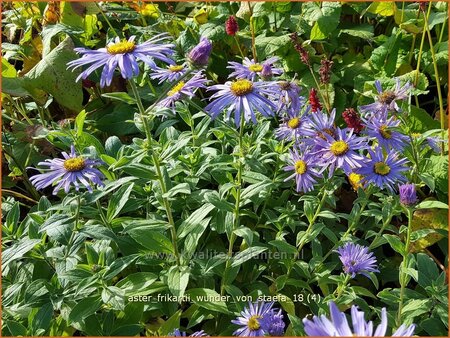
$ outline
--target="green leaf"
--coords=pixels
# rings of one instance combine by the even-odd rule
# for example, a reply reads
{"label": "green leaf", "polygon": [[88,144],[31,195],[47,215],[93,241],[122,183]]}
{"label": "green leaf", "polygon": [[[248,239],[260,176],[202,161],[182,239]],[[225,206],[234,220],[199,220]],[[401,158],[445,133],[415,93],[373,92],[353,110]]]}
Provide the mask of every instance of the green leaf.
{"label": "green leaf", "polygon": [[170,291],[174,296],[179,297],[183,297],[184,294],[189,281],[190,273],[188,268],[184,267],[172,266],[168,273],[168,286]]}
{"label": "green leaf", "polygon": [[[336,29],[340,22],[341,6],[340,2],[321,2],[319,10],[315,9],[312,16],[315,19],[308,18],[313,21],[316,21],[311,31],[310,38],[312,40],[321,40],[325,38]],[[315,6],[319,6],[318,4]]]}
{"label": "green leaf", "polygon": [[113,194],[108,204],[107,215],[107,220],[110,222],[118,215],[129,199],[129,196],[134,186],[134,183],[129,183],[131,184],[124,185]]}
{"label": "green leaf", "polygon": [[200,26],[199,31],[199,35],[207,38],[212,41],[218,41],[223,40],[226,36],[224,21],[225,20],[222,20],[214,19]]}
{"label": "green leaf", "polygon": [[281,252],[289,253],[294,255],[297,254],[297,250],[296,247],[290,244],[283,240],[273,240],[275,241],[271,241],[268,243],[274,246]]}
{"label": "green leaf", "polygon": [[101,307],[102,301],[100,297],[96,296],[94,297],[90,297],[82,299],[79,303],[74,306],[68,316],[68,321],[69,325],[76,324],[81,324],[82,320],[94,313]]}
{"label": "green leaf", "polygon": [[75,120],[76,132],[77,136],[79,137],[81,136],[83,132],[83,128],[86,116],[87,115],[85,110],[82,110],[77,116]]}
{"label": "green leaf", "polygon": [[382,16],[393,16],[395,12],[395,2],[391,2],[387,1],[389,2],[372,2],[370,6],[367,9],[368,12],[381,15]]}
{"label": "green leaf", "polygon": [[72,71],[67,69],[67,62],[78,58],[74,51],[74,46],[72,41],[69,37],[64,40],[23,77],[29,80],[23,85],[28,91],[38,89],[42,90],[53,96],[56,101],[62,106],[74,111],[79,112],[82,107],[83,96],[80,82],[76,82],[79,71]]}
{"label": "green leaf", "polygon": [[339,35],[344,34],[345,34],[356,37],[366,40],[372,40],[374,35],[374,30],[372,25],[366,24],[361,24],[363,25],[358,25],[351,28],[343,29],[339,30]]}
{"label": "green leaf", "polygon": [[127,231],[134,240],[143,246],[150,251],[159,253],[160,252],[169,253],[173,254],[173,249],[171,240],[167,236],[160,232],[156,230],[152,231],[147,227],[140,227],[142,228],[137,228]]}
{"label": "green leaf", "polygon": [[117,275],[136,260],[139,256],[140,255],[134,254],[136,255],[132,255],[121,257],[113,261],[111,265],[107,267],[105,275],[102,277],[106,280],[107,280],[111,279]]}
{"label": "green leaf", "polygon": [[445,203],[438,201],[432,201],[428,200],[422,202],[415,207],[418,209],[430,209],[435,208],[444,209],[448,209],[448,205]]}
{"label": "green leaf", "polygon": [[7,78],[13,78],[17,77],[17,72],[13,65],[10,64],[6,59],[2,57],[2,79]]}
{"label": "green leaf", "polygon": [[235,234],[240,237],[244,238],[245,241],[250,247],[253,241],[253,234],[252,230],[247,227],[244,227],[244,226],[234,230],[234,232]]}
{"label": "green leaf", "polygon": [[439,277],[439,271],[437,267],[435,262],[427,255],[422,253],[418,253],[417,256],[418,281],[418,284],[423,287],[431,286],[435,280]]}
{"label": "green leaf", "polygon": [[229,314],[229,312],[225,301],[227,298],[226,296],[222,296],[215,291],[210,289],[204,288],[198,288],[194,289],[190,289],[185,293],[190,296],[191,300],[197,305],[206,309],[213,311]]}
{"label": "green leaf", "polygon": [[205,200],[210,203],[219,210],[233,212],[234,210],[234,205],[231,203],[224,200],[220,198],[219,193],[215,191],[211,191],[204,195]]}
{"label": "green leaf", "polygon": [[13,336],[27,336],[27,328],[18,322],[16,321],[6,320],[5,322],[6,326],[10,332]]}
{"label": "green leaf", "polygon": [[136,99],[130,96],[128,93],[124,92],[114,92],[110,93],[105,93],[100,96],[108,98],[110,99],[119,101],[124,102],[130,105],[132,105],[136,104]]}
{"label": "green leaf", "polygon": [[160,335],[163,336],[168,336],[171,334],[173,334],[174,330],[180,327],[180,319],[182,314],[182,310],[179,310],[173,314],[169,319],[162,324],[159,330]]}
{"label": "green leaf", "polygon": [[402,255],[406,254],[405,253],[405,249],[404,245],[401,241],[397,236],[393,235],[384,234],[383,236],[388,242],[392,249],[401,254]]}
{"label": "green leaf", "polygon": [[177,234],[179,238],[183,238],[187,236],[190,232],[194,230],[194,228],[198,226],[201,221],[214,209],[214,205],[210,204],[211,203],[207,203],[195,211],[180,225],[178,229]]}
{"label": "green leaf", "polygon": [[192,192],[188,183],[180,183],[169,190],[167,193],[163,194],[164,199],[165,198],[169,198],[169,199],[179,194],[189,194]]}
{"label": "green leaf", "polygon": [[148,295],[148,290],[147,288],[151,286],[158,278],[158,276],[150,272],[136,272],[138,273],[131,274],[122,279],[115,285],[123,290],[127,296]]}
{"label": "green leaf", "polygon": [[45,333],[46,333],[50,326],[50,323],[52,319],[53,315],[53,307],[51,303],[47,303],[45,304],[39,308],[37,312],[32,319],[30,325],[33,333],[36,334],[40,331],[42,332],[41,335]]}
{"label": "green leaf", "polygon": [[431,129],[435,129],[440,127],[439,122],[433,119],[424,109],[416,107],[415,105],[410,105],[411,112],[408,117],[409,121],[409,126],[412,132],[417,132],[419,133],[427,131]]}
{"label": "green leaf", "polygon": [[254,246],[256,247],[251,247],[246,249],[235,256],[231,265],[232,267],[236,267],[253,258],[254,257],[267,250],[267,249],[268,248],[264,247]]}
{"label": "green leaf", "polygon": [[430,306],[432,301],[431,299],[412,299],[405,304],[401,312],[402,316],[409,317],[407,318],[412,319],[422,314],[426,313],[430,310]]}
{"label": "green leaf", "polygon": [[11,246],[3,250],[2,255],[2,271],[13,261],[17,259],[23,258],[25,254],[33,249],[37,244],[42,241],[39,239],[35,239],[23,238],[18,242]]}

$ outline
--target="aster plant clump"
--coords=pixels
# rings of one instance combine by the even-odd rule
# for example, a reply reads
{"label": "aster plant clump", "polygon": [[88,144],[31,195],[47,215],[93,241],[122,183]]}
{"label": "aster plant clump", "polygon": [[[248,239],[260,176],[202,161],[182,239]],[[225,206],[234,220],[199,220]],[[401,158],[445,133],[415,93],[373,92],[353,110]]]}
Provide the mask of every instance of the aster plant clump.
{"label": "aster plant clump", "polygon": [[448,336],[448,125],[446,121],[448,3],[378,2],[103,2],[89,3],[16,1],[4,3],[2,27],[2,335],[7,336],[164,336],[183,337],[230,336]]}

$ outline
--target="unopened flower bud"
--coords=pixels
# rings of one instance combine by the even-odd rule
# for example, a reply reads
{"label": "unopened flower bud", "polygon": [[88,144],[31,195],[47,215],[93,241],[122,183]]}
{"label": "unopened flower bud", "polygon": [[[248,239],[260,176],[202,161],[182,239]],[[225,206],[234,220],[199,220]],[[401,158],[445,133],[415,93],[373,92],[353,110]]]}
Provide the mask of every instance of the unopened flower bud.
{"label": "unopened flower bud", "polygon": [[202,37],[199,44],[196,46],[190,51],[188,55],[188,59],[190,60],[191,64],[197,67],[202,67],[207,65],[209,60],[210,55],[212,50],[212,44],[207,38],[203,37]]}

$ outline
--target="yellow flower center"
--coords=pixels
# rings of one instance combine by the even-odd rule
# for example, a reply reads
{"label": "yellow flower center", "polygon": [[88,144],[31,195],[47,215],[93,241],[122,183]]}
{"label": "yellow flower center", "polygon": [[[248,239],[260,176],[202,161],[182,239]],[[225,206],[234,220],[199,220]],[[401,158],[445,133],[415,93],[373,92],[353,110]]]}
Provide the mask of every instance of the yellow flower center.
{"label": "yellow flower center", "polygon": [[176,94],[184,87],[185,83],[182,81],[181,81],[171,89],[167,94],[167,96],[171,97],[172,96]]}
{"label": "yellow flower center", "polygon": [[379,101],[384,104],[390,104],[396,98],[396,94],[392,91],[383,91],[379,96]]}
{"label": "yellow flower center", "polygon": [[391,169],[386,163],[382,162],[376,162],[374,166],[374,171],[376,174],[384,176],[389,174],[391,170]]}
{"label": "yellow flower center", "polygon": [[258,320],[259,319],[263,317],[258,315],[254,315],[249,318],[247,326],[251,331],[255,331],[259,329],[260,328],[260,324]]}
{"label": "yellow flower center", "polygon": [[382,125],[379,129],[379,131],[381,135],[384,139],[391,139],[392,137],[392,131],[390,131],[386,125]]}
{"label": "yellow flower center", "polygon": [[123,40],[123,41],[116,43],[114,43],[106,47],[108,53],[113,55],[118,54],[123,54],[132,52],[135,48],[135,43],[132,41]]}
{"label": "yellow flower center", "polygon": [[419,133],[412,133],[411,136],[415,138],[417,138],[421,136],[421,134]]}
{"label": "yellow flower center", "polygon": [[263,68],[262,65],[258,64],[253,64],[248,67],[249,70],[253,72],[261,72]]}
{"label": "yellow flower center", "polygon": [[350,174],[348,177],[350,183],[355,191],[357,191],[359,187],[362,187],[362,184],[360,183],[363,177],[362,175],[354,173],[350,173]]}
{"label": "yellow flower center", "polygon": [[86,165],[84,159],[80,157],[75,157],[77,158],[71,158],[64,161],[63,165],[66,170],[70,172],[74,172],[79,171],[85,168]]}
{"label": "yellow flower center", "polygon": [[330,149],[332,153],[336,156],[340,156],[345,154],[349,150],[349,146],[348,145],[345,141],[339,140],[340,141],[336,141],[332,144]]}
{"label": "yellow flower center", "polygon": [[178,72],[184,69],[184,66],[182,65],[171,65],[173,66],[169,66],[169,70],[172,72]]}
{"label": "yellow flower center", "polygon": [[297,160],[294,165],[296,173],[300,175],[304,174],[307,170],[307,166],[306,162],[302,160]]}
{"label": "yellow flower center", "polygon": [[300,124],[300,119],[297,117],[293,117],[295,118],[290,119],[287,124],[288,124],[289,128],[294,129],[298,128],[299,127],[301,123]]}
{"label": "yellow flower center", "polygon": [[232,93],[236,96],[242,96],[251,93],[253,90],[253,83],[245,79],[240,79],[232,83],[230,88]]}

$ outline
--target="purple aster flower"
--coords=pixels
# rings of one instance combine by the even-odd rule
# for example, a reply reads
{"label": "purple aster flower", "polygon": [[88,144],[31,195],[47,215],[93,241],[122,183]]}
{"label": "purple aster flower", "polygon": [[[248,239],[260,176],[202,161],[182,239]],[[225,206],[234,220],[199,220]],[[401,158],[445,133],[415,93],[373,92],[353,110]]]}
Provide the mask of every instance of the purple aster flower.
{"label": "purple aster flower", "polygon": [[[336,137],[335,116],[336,111],[334,108],[329,115],[323,113],[319,110],[316,112],[312,112],[308,115],[311,127],[315,131],[317,136],[322,139],[326,139],[324,135],[327,134],[334,138]],[[316,143],[316,139],[312,138],[307,142],[313,145],[317,144]]]}
{"label": "purple aster flower", "polygon": [[78,191],[80,187],[78,181],[87,188],[89,192],[92,192],[91,182],[97,185],[104,186],[103,182],[101,181],[104,177],[103,175],[95,166],[103,164],[101,160],[85,159],[77,155],[75,151],[75,147],[72,144],[70,154],[62,152],[64,159],[48,159],[43,162],[39,162],[38,165],[49,167],[45,171],[45,173],[35,175],[30,178],[31,183],[38,189],[42,189],[55,183],[57,183],[52,193],[56,195],[60,189],[64,187],[64,191],[68,193],[72,184],[74,185],[76,190]]}
{"label": "purple aster flower", "polygon": [[399,185],[400,201],[400,203],[406,206],[412,206],[417,203],[418,200],[416,192],[416,188],[414,184],[402,184],[404,185]]}
{"label": "purple aster flower", "polygon": [[300,138],[306,136],[314,136],[315,132],[311,129],[309,124],[309,120],[306,116],[310,108],[308,106],[306,112],[302,115],[298,114],[290,114],[285,118],[283,119],[283,123],[275,131],[275,136],[279,139],[290,141],[295,141]]}
{"label": "purple aster flower", "polygon": [[166,81],[171,82],[177,81],[178,80],[185,75],[188,69],[185,64],[181,64],[183,65],[170,65],[169,67],[165,68],[156,67],[153,69],[153,73],[149,76],[153,79],[158,79],[160,84]]}
{"label": "purple aster flower", "polygon": [[238,336],[249,337],[264,336],[267,332],[263,329],[262,324],[266,316],[270,316],[272,310],[273,302],[269,303],[261,302],[257,302],[253,303],[249,302],[249,307],[245,307],[243,312],[241,312],[241,316],[231,321],[231,323],[242,326],[238,329],[232,335]]}
{"label": "purple aster flower", "polygon": [[448,141],[439,137],[428,137],[427,136],[426,141],[428,145],[434,152],[439,153],[440,153],[442,144],[447,142]]}
{"label": "purple aster flower", "polygon": [[263,70],[267,75],[270,71],[271,76],[275,75],[275,76],[283,74],[283,69],[273,67],[273,64],[279,60],[278,57],[272,57],[261,63],[258,63],[246,57],[241,64],[237,62],[229,62],[229,66],[226,67],[234,70],[229,76],[229,78],[234,77],[238,79],[247,79],[252,81],[256,80],[257,76],[263,77],[265,74],[261,74]]}
{"label": "purple aster flower", "polygon": [[168,57],[173,53],[174,44],[159,44],[170,38],[166,33],[155,36],[141,44],[135,44],[135,36],[131,36],[128,40],[122,40],[118,37],[104,48],[96,50],[92,50],[84,48],[74,48],[78,54],[82,54],[81,58],[69,62],[67,67],[75,69],[88,64],[90,66],[80,74],[76,80],[85,79],[96,69],[103,67],[100,80],[100,86],[102,87],[110,85],[114,74],[114,70],[118,67],[124,79],[129,79],[139,74],[139,67],[137,61],[140,60],[152,68],[156,67],[154,59],[160,60],[169,64],[174,64],[173,60]]}
{"label": "purple aster flower", "polygon": [[399,126],[401,121],[397,119],[393,116],[389,118],[387,111],[383,111],[380,116],[371,115],[368,119],[362,119],[365,123],[366,127],[366,131],[369,137],[376,138],[378,142],[378,144],[386,149],[392,148],[398,150],[404,149],[405,143],[409,142],[409,137],[395,130]]}
{"label": "purple aster flower", "polygon": [[188,54],[188,58],[192,65],[196,66],[197,67],[203,67],[207,65],[209,60],[210,55],[212,51],[212,43],[205,37],[201,37],[199,44],[194,47]]}
{"label": "purple aster flower", "polygon": [[398,159],[398,153],[392,150],[389,151],[386,156],[383,155],[383,151],[381,147],[376,147],[375,151],[369,150],[370,159],[365,165],[356,171],[364,176],[362,183],[366,185],[371,182],[381,189],[386,188],[392,192],[397,183],[406,181],[406,178],[402,174],[403,171],[407,171],[409,169],[403,165],[407,163],[407,159]]}
{"label": "purple aster flower", "polygon": [[382,111],[393,111],[400,112],[401,110],[395,101],[400,100],[404,100],[408,98],[409,92],[412,86],[408,81],[402,88],[399,80],[397,77],[395,88],[391,90],[387,90],[383,91],[381,86],[381,82],[378,80],[375,81],[375,86],[378,92],[378,97],[377,101],[371,104],[359,107],[362,112],[372,112],[374,113]]}
{"label": "purple aster flower", "polygon": [[[182,332],[178,329],[176,329],[173,333],[169,334],[169,336],[180,337],[186,337],[187,335],[187,333],[186,332]],[[192,337],[202,337],[209,336],[202,330],[200,331],[195,332],[192,334],[188,336]]]}
{"label": "purple aster flower", "polygon": [[365,158],[357,153],[358,150],[367,148],[366,138],[360,137],[353,134],[353,129],[345,130],[341,130],[340,128],[336,128],[335,132],[336,136],[335,139],[325,132],[321,135],[325,138],[316,138],[317,150],[313,153],[320,156],[319,163],[328,166],[329,170],[329,178],[333,175],[335,169],[341,167],[348,176],[353,170],[353,169],[361,167],[362,163],[364,162]]}
{"label": "purple aster flower", "polygon": [[205,111],[209,112],[214,120],[223,110],[227,109],[227,118],[234,112],[234,118],[236,126],[239,127],[242,112],[246,122],[252,121],[255,125],[257,123],[255,111],[259,111],[264,116],[273,116],[276,107],[272,101],[268,99],[265,95],[274,96],[277,90],[273,88],[273,84],[269,82],[252,82],[246,79],[239,79],[233,82],[229,81],[224,84],[211,86],[208,90],[218,90],[211,97],[212,102],[205,107]]}
{"label": "purple aster flower", "polygon": [[296,192],[307,192],[312,191],[316,182],[316,178],[320,177],[320,172],[315,167],[316,160],[313,156],[306,154],[300,155],[297,149],[293,149],[295,150],[290,151],[290,156],[289,161],[291,165],[284,167],[284,171],[293,171],[295,172],[284,181],[287,181],[295,177],[296,179]]}
{"label": "purple aster flower", "polygon": [[[356,336],[360,337],[375,336],[385,336],[388,323],[386,308],[381,309],[381,323],[373,333],[373,321],[366,322],[364,318],[364,312],[358,310],[357,306],[353,305],[351,309],[351,315],[353,327],[353,331],[351,330],[347,319],[344,313],[340,312],[338,308],[334,302],[330,301],[329,305],[330,309],[330,319],[324,315],[318,316],[313,316],[312,321],[304,317],[303,322],[305,331],[308,336]],[[407,328],[403,323],[391,336],[412,336],[415,328],[414,323]]]}
{"label": "purple aster flower", "polygon": [[300,111],[301,107],[305,102],[305,99],[299,95],[300,87],[292,81],[291,82],[287,81],[279,81],[278,84],[280,92],[278,103],[278,110],[280,110],[284,107],[289,107],[290,111],[296,112]]}
{"label": "purple aster flower", "polygon": [[376,268],[377,263],[376,259],[373,255],[368,248],[360,245],[348,242],[336,250],[343,265],[343,269],[345,273],[350,274],[354,278],[357,274],[361,274],[369,277],[368,272],[380,272]]}
{"label": "purple aster flower", "polygon": [[174,111],[176,102],[181,100],[186,97],[191,98],[195,95],[195,91],[199,88],[206,88],[204,83],[208,82],[204,76],[203,71],[199,71],[191,78],[187,82],[181,81],[179,82],[167,93],[167,97],[162,100],[158,103],[158,106],[172,108]]}
{"label": "purple aster flower", "polygon": [[272,309],[268,314],[261,319],[261,326],[266,333],[267,333],[271,336],[277,336],[279,337],[284,335],[284,332],[285,324],[283,320],[283,315],[281,309],[277,311],[276,309]]}

